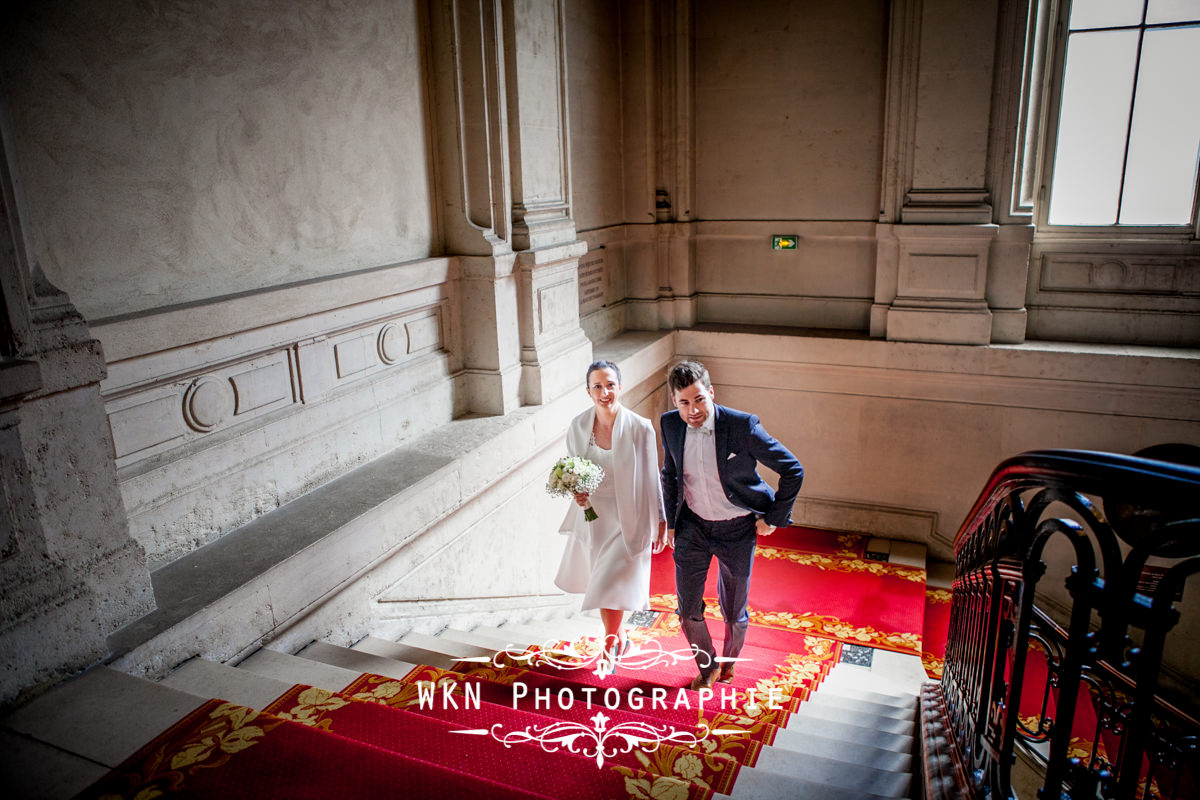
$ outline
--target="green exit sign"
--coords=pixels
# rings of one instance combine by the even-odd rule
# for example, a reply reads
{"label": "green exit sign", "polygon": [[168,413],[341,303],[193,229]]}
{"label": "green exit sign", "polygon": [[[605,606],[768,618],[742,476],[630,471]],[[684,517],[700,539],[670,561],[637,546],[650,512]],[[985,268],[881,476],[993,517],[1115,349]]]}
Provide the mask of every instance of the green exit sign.
{"label": "green exit sign", "polygon": [[794,235],[773,235],[772,240],[772,250],[794,250],[798,249],[798,236]]}

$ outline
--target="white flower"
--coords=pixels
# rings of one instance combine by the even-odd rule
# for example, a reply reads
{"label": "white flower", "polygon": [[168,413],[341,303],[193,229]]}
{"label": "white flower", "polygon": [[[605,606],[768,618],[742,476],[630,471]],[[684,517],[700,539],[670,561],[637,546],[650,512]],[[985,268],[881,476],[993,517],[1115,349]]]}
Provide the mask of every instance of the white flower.
{"label": "white flower", "polygon": [[559,458],[552,469],[546,487],[548,493],[554,496],[569,497],[577,493],[592,493],[599,487],[605,475],[604,470],[589,460],[576,456]]}

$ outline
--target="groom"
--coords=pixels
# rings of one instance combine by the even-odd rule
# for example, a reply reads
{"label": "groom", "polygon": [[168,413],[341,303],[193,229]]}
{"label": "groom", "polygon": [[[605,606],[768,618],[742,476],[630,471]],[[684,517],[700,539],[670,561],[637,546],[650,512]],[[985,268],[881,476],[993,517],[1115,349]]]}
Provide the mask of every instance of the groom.
{"label": "groom", "polygon": [[[711,688],[715,681],[733,682],[734,660],[719,665],[704,615],[705,606],[702,595],[712,556],[719,562],[718,602],[726,625],[722,657],[736,659],[743,646],[749,619],[747,607],[749,581],[757,536],[765,536],[790,523],[790,513],[803,479],[803,468],[794,455],[765,431],[757,416],[714,404],[714,391],[706,368],[698,362],[683,361],[670,368],[667,384],[676,410],[663,414],[660,424],[665,458],[661,473],[664,502],[668,517],[668,541],[674,549],[677,591],[682,630],[695,651],[700,674],[689,684],[691,689]],[[779,491],[773,491],[756,472],[760,462],[779,474]]]}

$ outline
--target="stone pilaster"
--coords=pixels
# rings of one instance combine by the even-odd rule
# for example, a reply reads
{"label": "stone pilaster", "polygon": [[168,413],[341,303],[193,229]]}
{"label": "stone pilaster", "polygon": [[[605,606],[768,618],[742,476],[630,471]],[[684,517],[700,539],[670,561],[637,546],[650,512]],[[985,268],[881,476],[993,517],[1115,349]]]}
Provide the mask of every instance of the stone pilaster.
{"label": "stone pilaster", "polygon": [[522,400],[528,404],[542,404],[582,385],[592,352],[591,345],[580,326],[578,273],[579,261],[587,249],[585,242],[577,242],[522,252],[517,256],[518,272],[522,381]]}
{"label": "stone pilaster", "polygon": [[521,341],[519,325],[518,281],[515,272],[516,255],[511,254],[497,256],[460,257],[463,361],[469,396],[468,408],[478,413],[501,415],[521,406]]}
{"label": "stone pilaster", "polygon": [[591,356],[591,345],[580,327],[578,265],[588,246],[577,238],[570,207],[571,193],[564,0],[502,0],[509,155],[511,167],[513,245],[517,253],[517,282],[522,380],[521,399],[528,404],[542,404],[581,384]]}
{"label": "stone pilaster", "polygon": [[993,121],[992,92],[997,70],[994,60],[1000,0],[967,6],[947,0],[902,0],[892,6],[883,183],[877,257],[876,294],[871,313],[870,334],[892,340],[969,344],[1023,341],[1025,325],[1024,297],[1031,230],[1027,225],[997,226],[990,183],[999,177],[988,172],[999,127]]}
{"label": "stone pilaster", "polygon": [[433,10],[437,123],[443,187],[447,255],[457,256],[460,266],[462,342],[470,411],[504,414],[523,403],[541,403],[566,389],[561,375],[582,371],[590,357],[590,345],[578,324],[578,262],[587,247],[577,239],[571,209],[564,17],[561,0],[446,0]]}
{"label": "stone pilaster", "polygon": [[108,655],[107,635],[155,607],[144,551],[131,537],[117,482],[112,440],[98,386],[105,373],[103,353],[67,296],[50,285],[27,252],[19,196],[5,130],[0,130],[0,285],[3,315],[0,319],[0,453],[0,493],[3,497],[0,525],[0,649],[7,657],[0,683],[0,705],[14,699],[22,691],[53,682]]}
{"label": "stone pilaster", "polygon": [[963,226],[924,225],[920,226],[879,226],[879,278],[886,276],[894,281],[885,285],[877,280],[877,308],[882,307],[878,318],[873,314],[872,333],[893,340],[969,344],[986,344],[991,341],[992,319],[986,296],[990,247],[998,232],[994,225]]}

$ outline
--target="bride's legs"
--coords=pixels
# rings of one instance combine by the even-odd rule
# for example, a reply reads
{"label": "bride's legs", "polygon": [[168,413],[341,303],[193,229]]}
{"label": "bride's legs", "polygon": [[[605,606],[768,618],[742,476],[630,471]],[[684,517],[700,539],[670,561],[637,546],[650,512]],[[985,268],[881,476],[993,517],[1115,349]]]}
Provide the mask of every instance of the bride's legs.
{"label": "bride's legs", "polygon": [[605,652],[614,655],[618,654],[624,646],[625,637],[622,626],[625,611],[621,609],[600,609],[600,614],[605,633],[604,638],[604,646]]}

